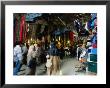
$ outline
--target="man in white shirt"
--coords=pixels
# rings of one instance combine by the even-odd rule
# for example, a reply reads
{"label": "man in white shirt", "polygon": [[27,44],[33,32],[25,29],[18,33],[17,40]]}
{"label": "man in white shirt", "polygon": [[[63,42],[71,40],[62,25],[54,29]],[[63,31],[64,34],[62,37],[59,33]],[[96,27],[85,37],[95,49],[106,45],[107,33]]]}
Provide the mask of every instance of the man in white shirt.
{"label": "man in white shirt", "polygon": [[16,42],[16,46],[14,48],[14,61],[15,65],[14,70],[14,75],[18,75],[17,74],[20,70],[22,63],[22,59],[23,59],[22,55],[22,51],[20,45],[20,43],[18,42]]}

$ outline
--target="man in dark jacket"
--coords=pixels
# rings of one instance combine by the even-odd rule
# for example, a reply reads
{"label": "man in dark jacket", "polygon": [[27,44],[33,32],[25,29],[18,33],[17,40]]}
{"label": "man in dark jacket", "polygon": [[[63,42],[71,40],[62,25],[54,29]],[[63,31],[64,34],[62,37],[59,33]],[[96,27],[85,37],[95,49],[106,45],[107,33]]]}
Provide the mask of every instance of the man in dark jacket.
{"label": "man in dark jacket", "polygon": [[59,55],[58,50],[55,43],[53,41],[50,45],[50,47],[49,54],[53,56],[58,56]]}

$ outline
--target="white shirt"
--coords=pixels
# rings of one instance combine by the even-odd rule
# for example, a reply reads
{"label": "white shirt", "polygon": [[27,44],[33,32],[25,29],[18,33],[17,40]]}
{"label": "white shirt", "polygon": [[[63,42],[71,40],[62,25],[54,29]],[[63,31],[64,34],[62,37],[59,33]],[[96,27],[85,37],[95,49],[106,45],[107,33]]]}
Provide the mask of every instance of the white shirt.
{"label": "white shirt", "polygon": [[20,45],[16,45],[14,49],[14,61],[22,60],[22,51]]}

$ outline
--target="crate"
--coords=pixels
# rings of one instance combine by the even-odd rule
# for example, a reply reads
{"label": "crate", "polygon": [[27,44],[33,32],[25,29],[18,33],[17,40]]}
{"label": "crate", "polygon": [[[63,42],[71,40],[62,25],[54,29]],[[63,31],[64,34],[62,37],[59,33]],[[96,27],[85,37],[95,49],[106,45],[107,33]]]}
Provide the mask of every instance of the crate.
{"label": "crate", "polygon": [[90,54],[89,56],[89,60],[95,62],[97,62],[97,55],[95,54]]}
{"label": "crate", "polygon": [[93,62],[88,62],[88,71],[97,73],[97,63]]}

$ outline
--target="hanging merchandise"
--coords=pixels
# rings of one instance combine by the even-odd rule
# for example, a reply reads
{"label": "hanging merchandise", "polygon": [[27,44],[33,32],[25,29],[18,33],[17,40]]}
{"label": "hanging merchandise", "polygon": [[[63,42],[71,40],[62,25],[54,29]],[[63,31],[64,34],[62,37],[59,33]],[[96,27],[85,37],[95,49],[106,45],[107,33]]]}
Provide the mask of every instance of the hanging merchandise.
{"label": "hanging merchandise", "polygon": [[29,23],[25,26],[27,26],[26,29],[27,33],[29,30]]}
{"label": "hanging merchandise", "polygon": [[24,41],[23,40],[23,30],[25,25],[24,24],[25,20],[25,16],[23,16],[21,17],[20,30],[20,42]]}
{"label": "hanging merchandise", "polygon": [[85,27],[85,28],[88,32],[88,22],[86,22]]}
{"label": "hanging merchandise", "polygon": [[20,27],[19,16],[16,16],[14,19],[14,42],[19,41],[19,30],[17,30],[21,28]]}
{"label": "hanging merchandise", "polygon": [[94,29],[96,24],[95,21],[97,18],[97,14],[96,13],[92,13],[91,16],[91,28]]}
{"label": "hanging merchandise", "polygon": [[29,28],[29,24],[26,24],[25,36],[25,41],[27,38],[27,33]]}
{"label": "hanging merchandise", "polygon": [[91,27],[93,30],[95,26],[95,19],[97,18],[94,18],[93,20],[92,18]]}
{"label": "hanging merchandise", "polygon": [[95,34],[94,34],[91,40],[93,42],[91,43],[96,43],[97,39],[97,35]]}
{"label": "hanging merchandise", "polygon": [[81,24],[79,20],[78,19],[74,21],[74,24],[77,32],[81,31],[80,30]]}
{"label": "hanging merchandise", "polygon": [[74,37],[74,32],[70,32],[69,36],[70,34],[70,44],[73,45]]}
{"label": "hanging merchandise", "polygon": [[92,46],[93,48],[97,48],[97,43],[93,43]]}
{"label": "hanging merchandise", "polygon": [[95,19],[94,22],[94,28],[98,27],[97,26],[97,19]]}
{"label": "hanging merchandise", "polygon": [[69,35],[70,35],[70,41],[73,41],[74,35],[73,31],[72,33],[71,31]]}
{"label": "hanging merchandise", "polygon": [[88,26],[88,29],[91,29],[91,25],[92,21],[90,19],[88,22],[87,28]]}
{"label": "hanging merchandise", "polygon": [[16,37],[17,25],[17,20],[15,16],[14,21],[14,44],[16,41]]}
{"label": "hanging merchandise", "polygon": [[93,19],[97,17],[97,13],[91,13],[91,19]]}

